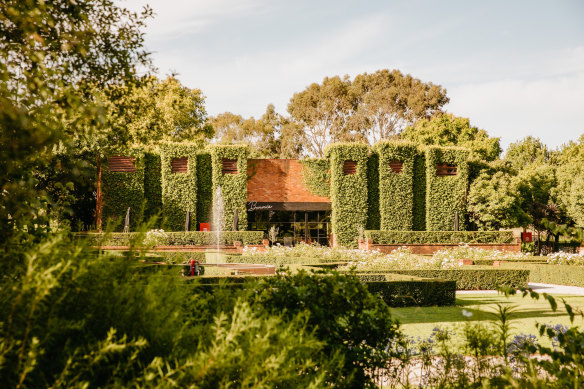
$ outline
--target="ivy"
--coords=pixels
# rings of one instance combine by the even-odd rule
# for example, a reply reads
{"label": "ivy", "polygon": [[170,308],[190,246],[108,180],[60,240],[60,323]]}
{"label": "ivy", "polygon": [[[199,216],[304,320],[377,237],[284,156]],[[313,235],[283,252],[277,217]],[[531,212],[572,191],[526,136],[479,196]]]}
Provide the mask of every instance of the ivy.
{"label": "ivy", "polygon": [[105,222],[117,220],[116,230],[121,231],[124,227],[124,221],[128,208],[130,208],[130,228],[133,229],[142,221],[143,217],[144,189],[144,155],[141,150],[135,149],[125,153],[127,156],[135,158],[136,172],[110,172],[107,167],[107,162],[104,164],[102,173],[103,193],[103,208],[102,215]]}
{"label": "ivy", "polygon": [[[368,207],[367,164],[369,149],[367,145],[361,144],[340,143],[330,145],[326,151],[326,155],[330,162],[331,186],[332,225],[336,243],[345,246],[356,246],[359,228],[364,228],[366,224]],[[356,161],[356,174],[344,174],[343,168],[345,161]]]}
{"label": "ivy", "polygon": [[211,222],[211,217],[213,193],[212,172],[211,154],[208,152],[200,152],[197,156],[197,189],[198,193],[197,198],[197,222]]}
{"label": "ivy", "polygon": [[[145,204],[144,215],[147,220],[162,213],[162,196],[161,173],[161,160],[159,152],[150,151],[144,153],[144,194]],[[157,224],[155,227],[159,227]]]}
{"label": "ivy", "polygon": [[[464,229],[463,218],[466,207],[466,199],[468,184],[468,149],[453,147],[447,147],[429,146],[426,150],[425,154],[426,158],[426,229],[430,231],[452,231],[454,226],[455,212],[459,211],[459,218],[460,228]],[[457,175],[438,176],[436,173],[436,166],[445,163],[457,167]]]}
{"label": "ivy", "polygon": [[[171,231],[184,230],[187,210],[189,213],[189,223],[191,229],[196,229],[197,179],[197,172],[196,168],[197,156],[197,146],[186,143],[165,143],[160,146],[161,156],[162,198],[162,206],[164,218],[164,229]],[[173,158],[181,158],[186,156],[188,159],[187,173],[173,173],[171,169],[171,162]]]}
{"label": "ivy", "polygon": [[[417,145],[407,142],[401,142],[381,141],[374,146],[379,156],[379,209],[381,218],[380,227],[383,230],[413,230],[414,188],[414,176],[415,160],[417,153]],[[395,172],[390,164],[397,162],[401,163],[401,172]]]}
{"label": "ivy", "polygon": [[418,150],[418,152],[415,158],[414,167],[413,190],[414,195],[413,212],[412,219],[413,217],[413,230],[418,231],[426,231],[426,166],[425,157],[423,151]]}
{"label": "ivy", "polygon": [[372,152],[367,162],[367,173],[368,195],[368,213],[366,229],[371,230],[376,230],[380,228],[380,217],[379,204],[380,200],[379,181],[379,156],[376,152]]}
{"label": "ivy", "polygon": [[[220,185],[224,209],[224,218],[221,230],[225,231],[229,231],[233,229],[234,211],[238,209],[238,228],[241,230],[247,230],[247,157],[248,151],[246,145],[216,145],[211,148],[213,194],[216,194],[216,188]],[[237,174],[222,174],[222,159],[233,159],[237,160]],[[217,201],[214,197],[213,202]]]}
{"label": "ivy", "polygon": [[298,161],[302,164],[303,180],[306,187],[311,193],[317,196],[330,196],[330,181],[329,162],[327,159],[311,158]]}

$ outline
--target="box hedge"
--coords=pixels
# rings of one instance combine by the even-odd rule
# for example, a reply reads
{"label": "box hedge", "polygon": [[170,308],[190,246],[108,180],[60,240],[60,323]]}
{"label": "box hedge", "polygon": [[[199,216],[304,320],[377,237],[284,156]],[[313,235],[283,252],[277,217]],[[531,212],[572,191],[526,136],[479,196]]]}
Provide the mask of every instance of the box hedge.
{"label": "box hedge", "polygon": [[470,267],[465,268],[447,269],[417,269],[397,270],[377,271],[369,273],[381,273],[386,274],[390,273],[427,278],[435,278],[456,281],[457,290],[493,290],[500,286],[507,286],[515,288],[523,287],[527,287],[529,274],[529,270],[519,269],[501,269]]}
{"label": "box hedge", "polygon": [[531,263],[522,263],[510,262],[508,263],[502,263],[500,268],[507,269],[524,269],[529,271],[529,282],[571,286],[584,287],[584,266],[572,265],[543,264]]}
{"label": "box hedge", "polygon": [[422,306],[439,306],[454,305],[455,301],[456,285],[456,281],[450,280],[433,279],[393,274],[360,274],[359,277],[361,281],[365,283],[370,292],[378,295],[385,301],[388,306],[395,307]]}
{"label": "box hedge", "polygon": [[[131,244],[138,244],[140,239],[143,239],[145,233],[112,233],[108,234],[92,233],[76,234],[76,236],[85,239],[90,245],[113,246],[128,246]],[[190,231],[186,232],[166,232],[169,238],[169,245],[210,245],[217,244],[217,233],[214,231]],[[219,244],[231,245],[236,241],[240,241],[244,245],[255,245],[260,244],[263,238],[263,231],[221,231],[219,239]]]}
{"label": "box hedge", "polygon": [[372,240],[373,244],[447,244],[470,243],[513,243],[514,240],[512,231],[384,231],[374,230],[372,231],[365,231],[365,237]]}

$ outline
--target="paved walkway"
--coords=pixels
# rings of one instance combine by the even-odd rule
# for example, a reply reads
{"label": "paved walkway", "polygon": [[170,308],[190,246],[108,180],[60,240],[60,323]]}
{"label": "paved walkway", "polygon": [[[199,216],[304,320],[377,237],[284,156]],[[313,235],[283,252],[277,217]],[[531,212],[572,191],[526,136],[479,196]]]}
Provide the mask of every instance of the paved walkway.
{"label": "paved walkway", "polygon": [[[550,284],[534,283],[529,283],[528,286],[538,293],[542,293],[562,295],[584,295],[584,287],[567,286]],[[487,294],[491,293],[495,294],[499,292],[492,290],[474,290],[472,291],[467,290],[463,291],[457,291],[456,294],[468,294],[483,293]]]}

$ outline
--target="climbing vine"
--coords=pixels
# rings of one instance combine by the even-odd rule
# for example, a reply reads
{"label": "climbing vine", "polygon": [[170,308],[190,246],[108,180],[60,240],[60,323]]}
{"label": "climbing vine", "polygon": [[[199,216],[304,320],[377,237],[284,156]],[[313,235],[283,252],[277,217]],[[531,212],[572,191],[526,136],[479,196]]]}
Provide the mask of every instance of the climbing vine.
{"label": "climbing vine", "polygon": [[306,187],[311,193],[317,196],[323,196],[327,197],[330,196],[330,183],[329,162],[327,159],[309,158],[298,161],[302,164],[303,180]]}

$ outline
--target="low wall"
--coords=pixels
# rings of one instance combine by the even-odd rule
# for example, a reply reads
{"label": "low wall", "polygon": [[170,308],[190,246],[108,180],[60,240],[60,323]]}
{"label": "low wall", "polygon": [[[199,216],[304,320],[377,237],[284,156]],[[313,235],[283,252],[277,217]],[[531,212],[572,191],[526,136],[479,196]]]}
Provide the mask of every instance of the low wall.
{"label": "low wall", "polygon": [[[359,242],[359,249],[377,251],[384,253],[389,253],[401,247],[407,247],[415,254],[433,254],[440,250],[456,248],[460,244],[375,244],[371,243],[371,240],[363,240]],[[488,243],[469,243],[468,247],[490,250],[496,250],[510,252],[521,252],[521,245],[517,243],[494,244]]]}

